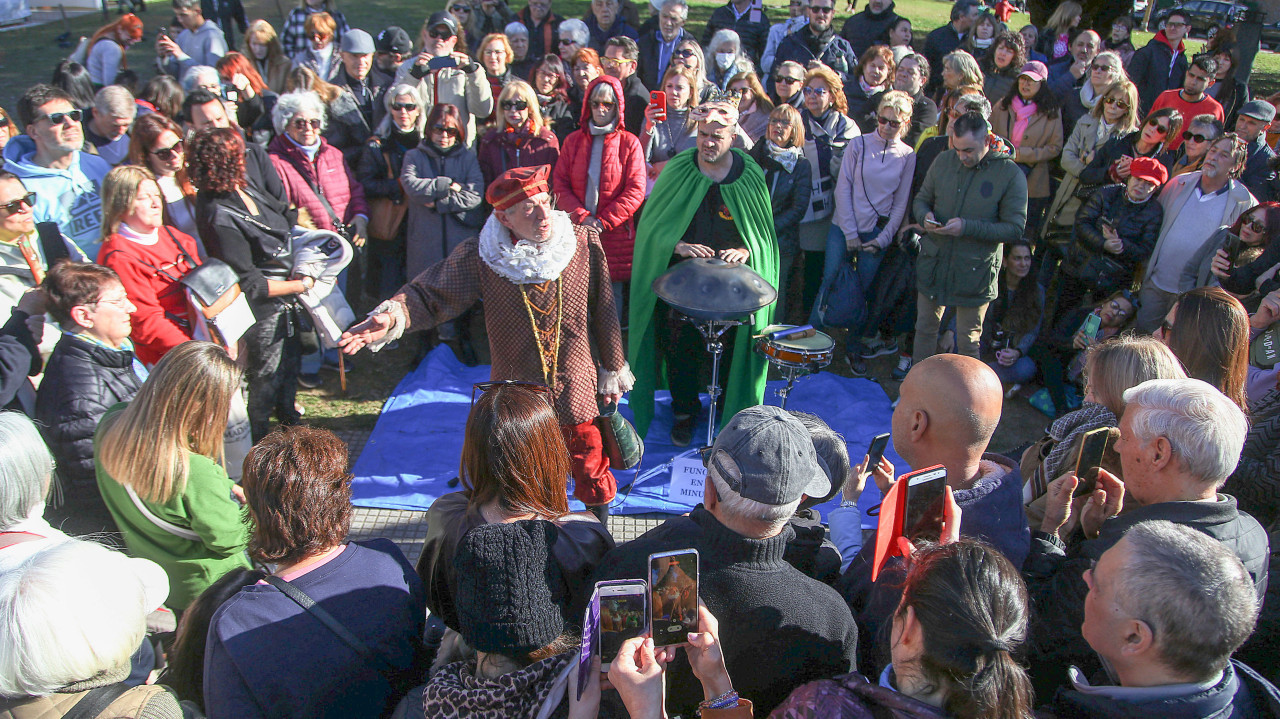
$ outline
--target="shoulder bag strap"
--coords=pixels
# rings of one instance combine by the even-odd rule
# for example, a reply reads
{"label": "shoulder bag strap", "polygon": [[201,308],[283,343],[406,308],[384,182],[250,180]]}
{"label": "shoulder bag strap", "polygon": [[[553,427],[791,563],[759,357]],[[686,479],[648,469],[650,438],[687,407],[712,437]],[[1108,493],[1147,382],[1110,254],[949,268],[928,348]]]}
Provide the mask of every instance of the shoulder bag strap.
{"label": "shoulder bag strap", "polygon": [[[313,191],[322,204],[334,227],[335,231],[339,231],[345,225],[339,218],[331,205],[327,199],[317,180],[313,180],[291,157],[288,161],[293,165],[300,175]],[[315,171],[318,173],[318,166]]]}
{"label": "shoulder bag strap", "polygon": [[296,585],[273,574],[266,577],[265,581],[287,596],[322,624],[365,660],[372,663],[377,671],[394,670],[382,656],[371,651],[364,643],[336,618],[324,609]]}
{"label": "shoulder bag strap", "polygon": [[64,715],[64,719],[96,719],[117,699],[131,688],[122,683],[117,683],[108,686],[100,687],[89,691]]}
{"label": "shoulder bag strap", "polygon": [[186,260],[189,268],[193,269],[200,265],[194,259],[179,242],[173,234],[171,230],[167,225],[164,228],[166,234],[170,240]]}

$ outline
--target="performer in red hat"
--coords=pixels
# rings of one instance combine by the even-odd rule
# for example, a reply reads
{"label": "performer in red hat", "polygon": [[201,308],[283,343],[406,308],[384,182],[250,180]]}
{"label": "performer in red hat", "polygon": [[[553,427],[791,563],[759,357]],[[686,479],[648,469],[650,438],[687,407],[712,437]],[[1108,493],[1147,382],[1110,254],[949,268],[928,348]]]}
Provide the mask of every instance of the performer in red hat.
{"label": "performer in red hat", "polygon": [[624,354],[604,251],[595,230],[572,223],[566,213],[555,209],[549,187],[550,166],[514,168],[499,176],[488,188],[485,197],[494,210],[477,237],[462,242],[448,257],[420,274],[343,335],[340,344],[348,355],[368,345],[375,352],[407,332],[426,330],[456,317],[483,297],[492,364],[491,379],[539,382],[548,387],[571,454],[576,496],[604,521],[617,488],[594,420],[599,413],[597,395],[616,402],[635,382]]}

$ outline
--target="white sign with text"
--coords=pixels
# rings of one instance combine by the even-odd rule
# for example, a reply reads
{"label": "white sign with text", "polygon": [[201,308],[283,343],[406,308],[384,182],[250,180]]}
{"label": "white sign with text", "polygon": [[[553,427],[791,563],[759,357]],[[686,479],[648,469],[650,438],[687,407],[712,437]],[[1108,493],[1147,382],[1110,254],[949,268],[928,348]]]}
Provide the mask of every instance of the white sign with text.
{"label": "white sign with text", "polygon": [[693,507],[703,500],[706,469],[699,456],[675,458],[673,465],[668,495],[669,501]]}

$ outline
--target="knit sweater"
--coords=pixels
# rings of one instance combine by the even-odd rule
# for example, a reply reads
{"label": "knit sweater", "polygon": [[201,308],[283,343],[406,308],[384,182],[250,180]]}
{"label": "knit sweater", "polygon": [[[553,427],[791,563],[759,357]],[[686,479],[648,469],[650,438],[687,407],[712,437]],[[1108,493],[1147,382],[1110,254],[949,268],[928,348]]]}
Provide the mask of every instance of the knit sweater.
{"label": "knit sweater", "polygon": [[835,222],[849,239],[876,228],[880,217],[889,219],[871,243],[882,250],[888,247],[905,217],[909,201],[909,192],[916,161],[914,150],[900,140],[886,141],[875,131],[851,139],[845,150],[835,192]]}
{"label": "knit sweater", "polygon": [[[709,511],[699,505],[688,516],[676,517],[606,555],[594,579],[646,578],[649,554],[692,547],[699,551],[699,595],[719,622],[725,665],[740,695],[753,701],[759,716],[765,716],[799,684],[850,671],[857,651],[857,630],[847,606],[833,589],[808,577],[784,560],[785,550],[795,531],[788,525],[779,535],[761,540],[745,538],[719,522]],[[689,715],[703,697],[701,685],[693,675],[683,653],[668,666],[667,709]]]}
{"label": "knit sweater", "polygon": [[[145,517],[135,505],[124,485],[109,475],[95,455],[94,464],[99,490],[124,538],[131,555],[153,560],[164,569],[169,578],[171,588],[167,605],[175,609],[184,609],[211,584],[236,567],[251,568],[245,552],[249,536],[241,508],[232,497],[232,483],[223,468],[208,457],[191,453],[185,486],[167,502],[160,503],[139,499],[155,517],[200,535],[198,541],[181,537],[162,529]],[[104,421],[122,411],[128,404],[120,402],[103,416]],[[94,438],[96,450],[101,440],[103,422]]]}

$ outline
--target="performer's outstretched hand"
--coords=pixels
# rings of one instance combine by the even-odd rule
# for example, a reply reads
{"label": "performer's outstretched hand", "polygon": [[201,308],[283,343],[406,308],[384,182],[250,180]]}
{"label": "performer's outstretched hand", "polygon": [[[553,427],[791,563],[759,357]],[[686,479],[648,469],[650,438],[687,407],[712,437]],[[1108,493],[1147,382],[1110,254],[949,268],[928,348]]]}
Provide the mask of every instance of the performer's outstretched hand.
{"label": "performer's outstretched hand", "polygon": [[353,326],[343,333],[339,341],[339,346],[344,354],[353,355],[365,346],[376,342],[382,339],[392,327],[393,321],[391,315],[387,313],[378,313],[368,317],[365,321]]}

